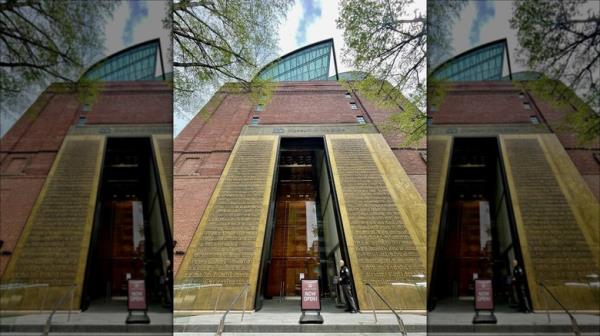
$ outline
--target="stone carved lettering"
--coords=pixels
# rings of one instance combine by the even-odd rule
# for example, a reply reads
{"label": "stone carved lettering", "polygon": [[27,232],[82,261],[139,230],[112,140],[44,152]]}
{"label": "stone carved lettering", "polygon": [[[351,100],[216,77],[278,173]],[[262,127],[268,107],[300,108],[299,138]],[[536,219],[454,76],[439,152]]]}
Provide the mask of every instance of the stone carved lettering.
{"label": "stone carved lettering", "polygon": [[85,140],[70,140],[65,143],[54,173],[48,183],[45,196],[41,199],[37,213],[34,218],[28,236],[24,237],[25,242],[16,262],[10,281],[15,281],[27,283],[46,283],[52,286],[72,285],[76,280],[81,254],[85,239],[84,235],[90,199],[95,196],[94,183],[97,178],[97,162],[98,152],[101,148],[101,140],[87,139]]}
{"label": "stone carved lettering", "polygon": [[506,139],[505,143],[517,192],[518,201],[527,238],[527,243],[534,271],[538,280],[550,284],[560,285],[570,281],[578,281],[585,278],[588,274],[597,272],[594,260],[590,250],[565,197],[537,139]]}
{"label": "stone carved lettering", "polygon": [[360,139],[332,139],[333,154],[335,161],[343,195],[345,202],[357,257],[364,281],[374,284],[388,284],[392,282],[414,280],[414,275],[424,273],[423,267],[419,260],[419,254],[407,230],[377,166],[364,140]]}
{"label": "stone carved lettering", "polygon": [[242,140],[232,160],[229,170],[224,179],[213,207],[206,215],[206,224],[199,242],[193,251],[193,256],[184,272],[185,283],[219,284],[226,286],[242,285],[248,282],[250,275],[250,269],[255,257],[255,247],[264,195],[270,170],[272,141],[266,140]]}

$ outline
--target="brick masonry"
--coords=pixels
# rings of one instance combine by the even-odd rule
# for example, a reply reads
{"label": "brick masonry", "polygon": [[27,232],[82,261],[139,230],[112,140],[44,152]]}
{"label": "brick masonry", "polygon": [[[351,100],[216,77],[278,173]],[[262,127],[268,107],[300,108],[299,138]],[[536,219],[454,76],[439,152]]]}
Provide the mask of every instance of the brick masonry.
{"label": "brick masonry", "polygon": [[[286,82],[278,83],[271,100],[262,111],[256,111],[256,107],[247,95],[233,92],[224,87],[214,96],[206,109],[197,114],[175,140],[174,151],[175,162],[174,177],[174,238],[176,242],[174,268],[176,272],[180,264],[231,152],[244,125],[249,125],[253,117],[259,117],[259,125],[288,124],[357,124],[356,116],[363,116],[367,122],[371,122],[381,129],[392,111],[381,110],[353,91],[348,99],[345,90],[337,81],[314,81],[312,82]],[[426,166],[418,151],[425,151],[424,141],[411,148],[403,148],[401,136],[383,133],[385,138],[423,198],[425,198]],[[351,101],[357,104],[357,109],[353,110],[350,105]]]}
{"label": "brick masonry", "polygon": [[584,145],[577,142],[575,134],[563,128],[565,116],[574,109],[569,106],[559,107],[545,101],[531,92],[522,90],[509,81],[491,81],[489,82],[464,82],[453,84],[449,89],[441,105],[433,112],[430,107],[428,113],[434,125],[462,124],[466,125],[487,124],[531,124],[530,117],[534,116],[551,131],[555,133],[596,198],[600,200],[600,162],[594,158],[594,154],[600,158],[600,137],[591,142]]}
{"label": "brick masonry", "polygon": [[167,84],[158,81],[148,82],[116,82],[104,83],[95,102],[89,112],[83,112],[83,107],[77,99],[76,94],[69,91],[64,84],[56,83],[48,87],[9,131],[0,139],[0,221],[1,227],[0,238],[3,242],[0,259],[0,276],[2,275],[10,259],[10,255],[4,253],[12,253],[57,154],[70,127],[78,122],[81,115],[86,115],[86,124],[172,124],[172,90]]}

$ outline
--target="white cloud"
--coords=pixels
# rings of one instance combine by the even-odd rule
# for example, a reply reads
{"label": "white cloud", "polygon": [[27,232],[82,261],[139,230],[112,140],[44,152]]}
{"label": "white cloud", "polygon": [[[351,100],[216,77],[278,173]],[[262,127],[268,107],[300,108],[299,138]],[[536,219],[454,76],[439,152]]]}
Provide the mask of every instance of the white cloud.
{"label": "white cloud", "polygon": [[[133,44],[144,42],[156,38],[160,38],[163,60],[166,72],[172,71],[172,67],[169,61],[170,56],[171,36],[170,31],[164,28],[162,21],[167,15],[167,8],[168,0],[162,1],[149,1],[145,3],[148,10],[148,15],[141,20],[133,29]],[[105,34],[106,38],[105,45],[105,55],[97,58],[99,59],[112,54],[130,46],[123,44],[123,33],[131,12],[128,2],[124,1],[114,11],[112,20],[108,21],[105,27]]]}
{"label": "white cloud", "polygon": [[[519,46],[515,30],[511,28],[509,20],[512,16],[513,1],[498,1],[493,3],[495,7],[495,16],[489,20],[486,24],[481,27],[479,45],[503,38],[507,38],[512,72],[525,70],[525,66],[517,62],[517,50]],[[477,46],[471,46],[469,40],[469,32],[475,20],[476,10],[474,2],[470,2],[462,11],[453,28],[452,38],[453,38],[452,44],[454,51],[452,57]],[[505,74],[507,69],[505,66]]]}
{"label": "white cloud", "polygon": [[165,69],[166,73],[172,71],[172,67],[169,61],[170,55],[169,49],[171,45],[171,36],[170,31],[164,28],[162,20],[167,16],[167,3],[170,1],[148,1],[146,5],[148,9],[148,15],[136,25],[133,31],[133,35],[134,43],[139,43],[160,37],[160,41]]}
{"label": "white cloud", "polygon": [[335,50],[338,68],[338,72],[342,72],[350,70],[350,66],[342,61],[342,50],[345,46],[343,39],[343,32],[336,27],[336,22],[335,22],[339,15],[339,1],[320,0],[321,16],[316,19],[306,27],[306,45],[326,39],[330,38],[334,39]]}
{"label": "white cloud", "polygon": [[292,7],[289,10],[286,17],[283,20],[279,27],[278,32],[278,45],[281,56],[298,48],[296,40],[298,30],[300,21],[304,11],[301,1],[296,1]]}
{"label": "white cloud", "polygon": [[[471,48],[469,41],[469,35],[472,27],[475,20],[476,11],[476,7],[474,2],[470,2],[465,7],[460,14],[460,18],[456,20],[453,28],[451,45],[452,45],[454,51],[453,55],[460,53],[467,50]],[[482,41],[486,39],[486,37],[482,32],[480,35],[480,40]],[[495,18],[491,20],[489,21],[495,20]]]}
{"label": "white cloud", "polygon": [[123,32],[125,28],[126,23],[131,13],[129,6],[127,2],[121,2],[118,6],[113,13],[112,21],[109,19],[105,27],[105,35],[106,39],[105,44],[105,55],[109,55],[123,49],[124,47],[122,38]]}

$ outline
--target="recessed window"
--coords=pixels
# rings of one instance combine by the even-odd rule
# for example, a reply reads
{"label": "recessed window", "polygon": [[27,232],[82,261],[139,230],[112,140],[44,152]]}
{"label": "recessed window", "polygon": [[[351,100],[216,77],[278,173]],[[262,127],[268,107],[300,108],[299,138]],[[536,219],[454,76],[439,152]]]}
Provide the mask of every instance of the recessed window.
{"label": "recessed window", "polygon": [[538,124],[540,123],[538,117],[536,116],[530,116],[530,120],[532,124]]}
{"label": "recessed window", "polygon": [[28,162],[27,158],[18,157],[16,158],[12,158],[8,165],[4,169],[3,173],[7,175],[18,175],[23,173],[26,167]]}
{"label": "recessed window", "polygon": [[531,107],[529,102],[523,102],[523,105],[524,109],[529,110],[531,110]]}
{"label": "recessed window", "polygon": [[77,125],[85,125],[86,123],[87,117],[82,115],[80,115],[78,120]]}
{"label": "recessed window", "polygon": [[352,110],[357,110],[358,108],[355,102],[351,102],[350,105]]}
{"label": "recessed window", "polygon": [[260,123],[259,122],[260,118],[258,117],[253,117],[251,123],[251,125],[256,126]]}
{"label": "recessed window", "polygon": [[519,92],[518,96],[520,99],[524,99],[524,97],[525,97],[523,92]]}
{"label": "recessed window", "polygon": [[345,98],[347,99],[351,99],[352,97],[350,93],[348,92],[345,93]]}
{"label": "recessed window", "polygon": [[84,104],[82,108],[82,112],[89,112],[91,111],[91,107],[90,104],[86,104],[88,103]]}
{"label": "recessed window", "polygon": [[360,124],[364,124],[366,123],[364,117],[362,116],[356,116],[356,121]]}
{"label": "recessed window", "polygon": [[264,111],[264,105],[262,104],[257,104],[256,108],[256,112],[259,112]]}
{"label": "recessed window", "polygon": [[436,112],[437,110],[436,106],[435,105],[431,105],[429,110],[431,111],[429,112]]}

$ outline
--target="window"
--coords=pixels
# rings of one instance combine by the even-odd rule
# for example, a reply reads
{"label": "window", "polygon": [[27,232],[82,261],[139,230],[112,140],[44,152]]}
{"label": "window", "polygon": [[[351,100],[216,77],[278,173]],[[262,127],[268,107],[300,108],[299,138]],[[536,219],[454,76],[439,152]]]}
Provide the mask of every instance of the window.
{"label": "window", "polygon": [[357,110],[358,108],[355,102],[351,102],[350,105],[352,110]]}
{"label": "window", "polygon": [[530,120],[532,124],[538,124],[540,123],[538,117],[536,116],[530,116]]}
{"label": "window", "polygon": [[524,99],[524,93],[523,92],[519,92],[518,96],[520,99]]}
{"label": "window", "polygon": [[531,106],[530,106],[529,102],[523,102],[523,105],[524,109],[529,110],[531,110]]}
{"label": "window", "polygon": [[23,173],[28,163],[28,158],[24,157],[14,157],[16,158],[12,158],[8,165],[4,169],[3,173],[7,175],[18,175]]}
{"label": "window", "polygon": [[251,123],[251,125],[256,126],[260,123],[259,122],[260,118],[258,117],[253,117]]}
{"label": "window", "polygon": [[264,104],[260,103],[258,104],[257,104],[256,108],[256,112],[259,112],[264,111]]}
{"label": "window", "polygon": [[347,99],[351,99],[351,94],[348,92],[345,93],[345,98]]}
{"label": "window", "polygon": [[86,121],[87,117],[83,115],[80,115],[78,120],[77,125],[85,125],[86,123]]}
{"label": "window", "polygon": [[356,121],[360,124],[364,124],[366,123],[364,117],[362,116],[356,116]]}

